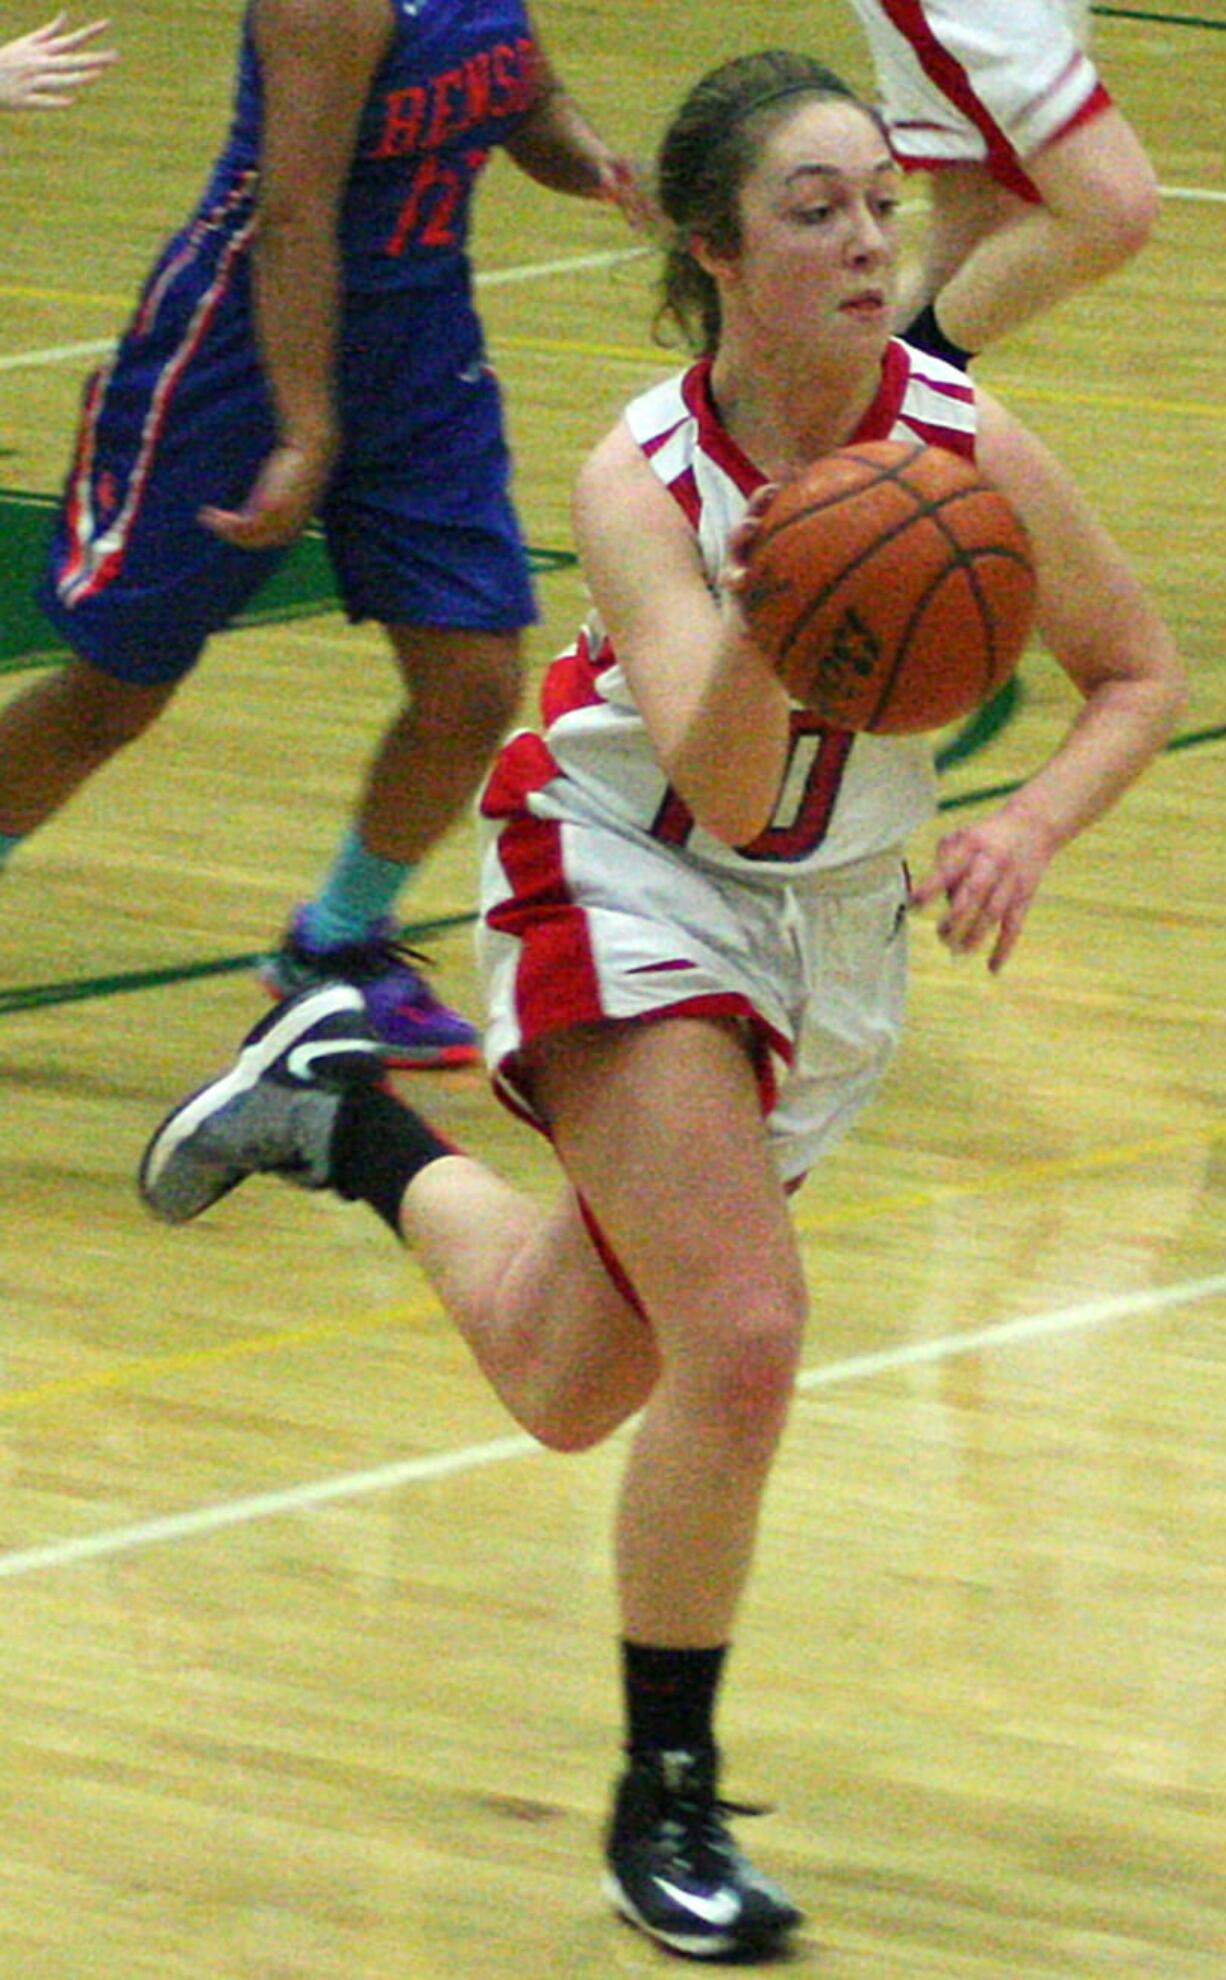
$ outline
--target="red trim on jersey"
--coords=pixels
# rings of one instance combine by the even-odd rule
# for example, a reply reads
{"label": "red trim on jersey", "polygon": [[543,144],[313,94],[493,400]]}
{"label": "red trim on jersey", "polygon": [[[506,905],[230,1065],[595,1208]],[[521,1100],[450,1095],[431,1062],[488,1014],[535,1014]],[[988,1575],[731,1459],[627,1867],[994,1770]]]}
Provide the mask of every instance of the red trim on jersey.
{"label": "red trim on jersey", "polygon": [[904,423],[917,439],[970,460],[975,458],[975,432],[960,433],[938,423],[929,423],[906,414]]}
{"label": "red trim on jersey", "polygon": [[[911,47],[922,68],[950,103],[977,127],[986,144],[986,168],[997,182],[1031,204],[1042,201],[1014,146],[978,96],[968,71],[933,34],[921,0],[881,0],[882,11]],[[1100,82],[1077,112],[1043,144],[1042,150],[1084,121],[1111,106],[1111,98]],[[961,161],[914,152],[900,159],[905,170],[939,171]],[[898,131],[917,132],[925,126],[899,123]]]}
{"label": "red trim on jersey", "polygon": [[558,767],[542,736],[526,729],[511,737],[495,759],[479,805],[480,814],[487,818],[512,818],[522,813],[532,792],[543,788],[559,775]]}
{"label": "red trim on jersey", "polygon": [[[725,430],[710,390],[711,358],[697,359],[681,380],[682,395],[698,423],[700,449],[730,476],[742,493],[749,495],[764,483],[765,476]],[[852,442],[887,438],[900,412],[910,372],[910,352],[896,339],[891,340],[883,355],[880,388],[851,437]],[[972,397],[969,386],[962,395]],[[690,520],[698,521],[697,512]]]}
{"label": "red trim on jersey", "polygon": [[890,339],[883,356],[880,387],[852,436],[853,443],[888,438],[901,410],[910,371],[909,353],[896,339]]}
{"label": "red trim on jersey", "polygon": [[766,476],[742,450],[723,425],[710,389],[711,357],[704,357],[691,366],[681,380],[681,390],[685,402],[696,419],[701,451],[731,478],[741,493],[748,497],[764,484]]}
{"label": "red trim on jersey", "polygon": [[1076,129],[1092,121],[1114,106],[1113,98],[1100,80],[1095,88],[1076,112],[1040,146],[1034,156],[1040,156]]}
{"label": "red trim on jersey", "polygon": [[702,510],[702,501],[692,467],[688,467],[668,485],[668,490],[681,508],[692,528],[697,532]]}
{"label": "red trim on jersey", "polygon": [[684,418],[680,418],[666,430],[638,443],[646,456],[649,459],[669,442],[684,423]]}
{"label": "red trim on jersey", "polygon": [[519,941],[515,995],[522,1036],[527,1040],[544,1032],[600,1021],[604,1016],[585,915],[571,897],[562,859],[560,824],[521,813],[511,818],[498,837],[498,853],[511,890],[511,897],[487,911],[486,926]]}
{"label": "red trim on jersey", "polygon": [[181,343],[160,374],[149,401],[136,459],[130,475],[124,505],[115,520],[96,536],[88,476],[94,453],[94,433],[110,373],[101,376],[88,400],[65,515],[68,534],[73,547],[58,573],[57,588],[63,603],[72,606],[104,589],[122,568],[132,528],[141,507],[175,389],[205,337],[230,283],[233,267],[243,254],[255,225],[254,218],[236,233],[219,262],[212,281],[201,296]]}
{"label": "red trim on jersey", "polygon": [[602,699],[597,683],[597,676],[614,664],[614,655],[607,639],[603,640],[594,655],[586,629],[579,632],[574,646],[556,657],[548,667],[541,687],[540,704],[544,725],[547,729],[565,714],[575,709],[600,704]]}

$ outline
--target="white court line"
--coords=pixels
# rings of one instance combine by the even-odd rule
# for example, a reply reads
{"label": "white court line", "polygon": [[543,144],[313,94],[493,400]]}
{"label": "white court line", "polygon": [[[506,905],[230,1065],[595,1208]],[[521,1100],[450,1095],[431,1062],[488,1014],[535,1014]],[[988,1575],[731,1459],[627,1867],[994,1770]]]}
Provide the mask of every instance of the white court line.
{"label": "white court line", "polygon": [[73,359],[101,354],[113,348],[115,339],[109,338],[104,340],[53,346],[0,358],[0,372],[10,372],[22,369],[49,366]]}
{"label": "white court line", "polygon": [[[654,252],[648,247],[632,247],[478,272],[474,279],[477,288],[526,282],[562,273],[613,266]],[[114,338],[49,347],[0,358],[0,373],[50,366],[73,359],[100,355],[114,348]],[[1161,187],[1161,195],[1167,199],[1226,204],[1226,191],[1195,187]]]}
{"label": "white court line", "polygon": [[[475,286],[484,287],[526,282],[557,274],[612,266],[644,256],[653,251],[645,247],[631,247],[476,273]],[[0,358],[0,373],[49,366],[76,358],[100,355],[114,348],[115,338],[53,346]]]}
{"label": "white court line", "polygon": [[511,283],[529,281],[557,273],[566,273],[587,268],[602,268],[642,258],[655,252],[649,246],[637,246],[621,249],[563,258],[541,263],[512,266],[501,269],[477,272],[473,281],[476,287],[496,286]]}
{"label": "white court line", "polygon": [[[292,1513],[542,1453],[542,1446],[525,1433],[209,1506],[0,1556],[0,1579],[10,1579],[215,1532],[268,1517]],[[1093,1327],[1226,1294],[1226,1272],[1207,1278],[1100,1299],[1011,1320],[963,1334],[950,1335],[806,1369],[796,1383],[801,1392],[830,1387],[882,1373]]]}

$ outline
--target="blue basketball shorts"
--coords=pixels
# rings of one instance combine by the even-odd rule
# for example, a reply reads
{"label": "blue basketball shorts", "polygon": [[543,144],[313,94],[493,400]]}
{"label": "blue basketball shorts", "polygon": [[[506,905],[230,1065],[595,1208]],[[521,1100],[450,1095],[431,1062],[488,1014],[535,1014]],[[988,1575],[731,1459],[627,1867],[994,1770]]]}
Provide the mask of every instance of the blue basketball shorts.
{"label": "blue basketball shorts", "polygon": [[[102,670],[132,684],[173,682],[191,670],[208,638],[239,615],[289,552],[239,550],[216,537],[197,521],[202,505],[239,506],[276,441],[272,406],[257,357],[247,297],[239,288],[207,313],[198,297],[174,296],[151,317],[143,307],[109,363],[86,386],[77,440],[38,601],[67,644]],[[449,629],[512,631],[533,622],[535,609],[527,558],[510,495],[510,467],[498,384],[484,359],[480,328],[464,294],[363,297],[347,313],[339,382],[342,448],[319,514],[342,603],[351,619]]]}

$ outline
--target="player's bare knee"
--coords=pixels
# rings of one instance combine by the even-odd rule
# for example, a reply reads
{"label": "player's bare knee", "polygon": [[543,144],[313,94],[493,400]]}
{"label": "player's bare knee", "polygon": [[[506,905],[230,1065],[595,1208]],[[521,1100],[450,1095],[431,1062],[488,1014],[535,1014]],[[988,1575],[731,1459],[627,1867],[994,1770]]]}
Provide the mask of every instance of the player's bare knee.
{"label": "player's bare knee", "polygon": [[774,1311],[744,1318],[729,1334],[704,1371],[701,1385],[705,1407],[750,1459],[771,1449],[782,1427],[794,1388],[803,1334],[804,1317],[802,1304],[789,1302]]}
{"label": "player's bare knee", "polygon": [[518,710],[521,688],[519,677],[499,668],[469,668],[452,679],[443,676],[431,680],[411,696],[407,706],[409,717],[420,737],[438,736],[441,745],[452,746],[460,737],[473,754],[489,755],[503,736]]}
{"label": "player's bare knee", "polygon": [[1105,201],[1096,216],[1093,231],[1102,252],[1114,267],[1122,266],[1140,252],[1149,241],[1159,214],[1160,196],[1156,183],[1151,179],[1118,186],[1109,200]]}

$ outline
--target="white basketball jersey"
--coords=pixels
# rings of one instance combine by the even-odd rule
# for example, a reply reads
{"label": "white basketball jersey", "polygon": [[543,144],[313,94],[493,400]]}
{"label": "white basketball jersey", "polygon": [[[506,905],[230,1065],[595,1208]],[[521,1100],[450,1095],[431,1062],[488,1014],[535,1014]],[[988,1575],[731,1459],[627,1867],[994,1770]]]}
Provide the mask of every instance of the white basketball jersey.
{"label": "white basketball jersey", "polygon": [[[924,737],[880,737],[833,729],[799,706],[793,710],[791,754],[772,821],[753,843],[733,850],[698,826],[661,771],[609,639],[593,613],[572,645],[553,662],[542,689],[543,732],[510,738],[494,771],[499,813],[514,798],[537,817],[599,820],[677,848],[702,865],[779,883],[860,861],[900,845],[934,810],[936,791],[931,739]],[[633,400],[624,416],[646,459],[693,526],[707,577],[714,588],[730,532],[764,477],[722,427],[709,391],[709,361],[702,360]],[[918,438],[966,456],[974,454],[975,390],[963,373],[896,340],[888,347],[880,389],[854,439]],[[736,736],[728,735],[729,758],[735,757]]]}

